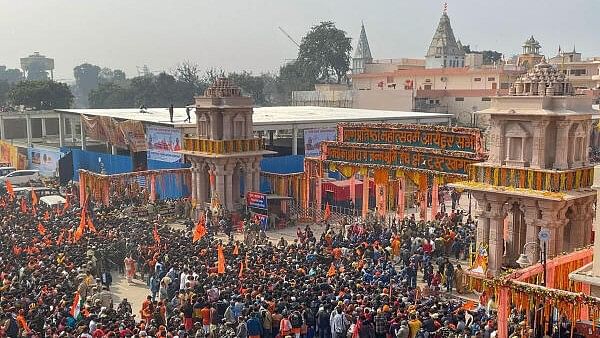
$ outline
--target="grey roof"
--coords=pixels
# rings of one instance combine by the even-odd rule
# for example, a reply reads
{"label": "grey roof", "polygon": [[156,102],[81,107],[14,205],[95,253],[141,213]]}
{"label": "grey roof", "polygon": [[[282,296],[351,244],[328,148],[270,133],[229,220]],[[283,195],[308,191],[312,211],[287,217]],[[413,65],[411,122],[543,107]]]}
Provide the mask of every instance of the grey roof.
{"label": "grey roof", "polygon": [[367,59],[372,60],[372,56],[369,45],[365,29],[364,24],[361,25],[361,30],[360,35],[354,55],[354,59]]}
{"label": "grey roof", "polygon": [[[428,50],[426,56],[447,55],[451,55],[464,56],[464,51],[458,44],[455,38],[450,22],[450,20],[446,12],[444,12],[441,17],[437,28],[435,32]],[[437,52],[437,48],[442,48],[442,52],[440,53]]]}

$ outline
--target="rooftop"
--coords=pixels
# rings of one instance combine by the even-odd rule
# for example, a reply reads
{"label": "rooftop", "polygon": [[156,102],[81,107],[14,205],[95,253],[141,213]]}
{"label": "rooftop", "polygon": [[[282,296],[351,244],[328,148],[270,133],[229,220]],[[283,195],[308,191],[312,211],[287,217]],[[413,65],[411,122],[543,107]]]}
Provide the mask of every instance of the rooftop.
{"label": "rooftop", "polygon": [[[330,127],[342,122],[403,122],[407,123],[424,122],[446,123],[452,116],[448,114],[429,113],[343,108],[307,106],[280,106],[276,107],[264,107],[254,108],[253,120],[254,130],[268,130],[285,129],[294,126],[300,129],[322,127]],[[185,108],[174,108],[174,123],[169,122],[169,108],[149,108],[142,112],[136,108],[129,109],[59,109],[58,112],[73,114],[82,114],[90,116],[103,116],[127,120],[136,120],[148,123],[182,127],[186,125],[190,126],[196,123],[195,111],[191,111],[192,124],[183,122],[186,118]]]}

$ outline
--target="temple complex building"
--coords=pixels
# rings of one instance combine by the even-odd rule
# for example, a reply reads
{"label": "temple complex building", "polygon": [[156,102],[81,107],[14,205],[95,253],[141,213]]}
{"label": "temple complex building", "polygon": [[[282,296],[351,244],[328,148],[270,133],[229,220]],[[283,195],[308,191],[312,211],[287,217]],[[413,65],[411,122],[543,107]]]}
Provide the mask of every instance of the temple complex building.
{"label": "temple complex building", "polygon": [[221,205],[226,210],[233,211],[247,192],[260,190],[260,161],[264,155],[272,152],[264,150],[262,140],[254,137],[252,120],[253,112],[253,101],[250,97],[242,96],[240,88],[225,78],[220,78],[205,91],[204,95],[195,98],[196,110],[196,136],[184,138],[184,148],[183,153],[192,166],[192,197],[200,206],[208,203]]}
{"label": "temple complex building", "polygon": [[[514,266],[523,249],[531,262],[539,262],[539,250],[542,243],[538,236],[545,239],[548,258],[583,247],[591,242],[593,213],[596,195],[591,189],[593,170],[589,164],[588,151],[592,121],[592,99],[587,96],[574,96],[574,87],[556,67],[542,62],[515,81],[507,96],[492,97],[490,108],[477,113],[489,115],[491,125],[489,159],[485,162],[472,165],[470,172],[470,181],[458,183],[454,186],[469,190],[478,203],[477,246],[488,255],[487,275],[497,276],[503,268]],[[540,245],[529,245],[524,249],[525,243],[533,243]]]}

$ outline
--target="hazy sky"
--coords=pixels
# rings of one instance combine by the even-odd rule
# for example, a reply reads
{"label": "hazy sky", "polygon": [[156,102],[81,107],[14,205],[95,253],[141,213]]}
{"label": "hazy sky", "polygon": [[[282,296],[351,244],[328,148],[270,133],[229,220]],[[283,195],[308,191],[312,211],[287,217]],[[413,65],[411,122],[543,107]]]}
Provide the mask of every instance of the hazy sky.
{"label": "hazy sky", "polygon": [[[37,51],[55,59],[55,79],[73,79],[72,68],[84,62],[125,70],[128,76],[137,75],[136,66],[148,65],[153,71],[172,70],[179,61],[190,60],[206,67],[220,67],[227,71],[247,69],[255,72],[274,71],[286,60],[296,57],[297,48],[277,29],[282,26],[298,42],[310,26],[329,19],[355,39],[359,35],[361,19],[365,22],[373,58],[423,57],[441,14],[443,1],[427,0],[0,0],[0,64],[19,68],[19,58]],[[532,33],[541,43],[545,54],[555,55],[559,44],[570,50],[574,44],[585,56],[600,56],[600,0],[448,0],[448,9],[455,35],[465,44],[482,49],[495,49],[508,55],[519,53],[522,42]]]}

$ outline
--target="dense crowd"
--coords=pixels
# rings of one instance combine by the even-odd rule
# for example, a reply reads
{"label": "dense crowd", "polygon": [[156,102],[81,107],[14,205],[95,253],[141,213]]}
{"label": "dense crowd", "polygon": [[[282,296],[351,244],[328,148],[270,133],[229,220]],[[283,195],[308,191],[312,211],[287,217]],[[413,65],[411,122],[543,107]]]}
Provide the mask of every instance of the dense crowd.
{"label": "dense crowd", "polygon": [[[63,337],[226,337],[230,334],[236,337],[376,337],[492,337],[496,334],[495,299],[482,297],[479,306],[467,306],[450,294],[463,291],[464,270],[453,258],[464,258],[473,239],[474,222],[460,212],[440,215],[435,222],[418,222],[412,217],[390,224],[373,221],[350,221],[338,227],[321,224],[325,229],[318,237],[309,225],[298,229],[298,239],[288,243],[283,237],[278,242],[252,246],[230,240],[220,241],[209,233],[193,244],[191,230],[179,230],[126,214],[129,206],[123,200],[111,207],[90,204],[83,210],[88,220],[82,238],[76,240],[82,212],[75,197],[67,208],[45,209],[40,205],[25,205],[18,199],[3,195],[0,201],[0,305],[3,319],[0,336]],[[126,300],[114,305],[110,293],[112,274],[123,273],[129,278],[140,278],[149,284],[148,297],[139,313],[132,313],[132,306]],[[74,300],[77,293],[83,304],[78,316]],[[516,312],[513,322],[519,323],[523,316]],[[421,280],[417,280],[417,271],[423,272]],[[224,264],[219,268],[220,255]]]}

